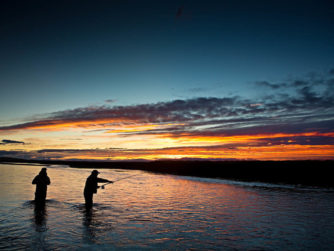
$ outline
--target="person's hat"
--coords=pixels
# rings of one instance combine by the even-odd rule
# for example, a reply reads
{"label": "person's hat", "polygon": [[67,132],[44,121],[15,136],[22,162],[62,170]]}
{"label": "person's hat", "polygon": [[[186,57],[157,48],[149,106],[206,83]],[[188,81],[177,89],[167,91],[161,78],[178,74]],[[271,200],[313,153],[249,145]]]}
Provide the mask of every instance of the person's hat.
{"label": "person's hat", "polygon": [[101,172],[96,171],[98,170],[94,170],[93,169],[92,174],[99,174]]}
{"label": "person's hat", "polygon": [[42,168],[39,173],[41,175],[46,175],[47,168],[46,170],[46,168]]}

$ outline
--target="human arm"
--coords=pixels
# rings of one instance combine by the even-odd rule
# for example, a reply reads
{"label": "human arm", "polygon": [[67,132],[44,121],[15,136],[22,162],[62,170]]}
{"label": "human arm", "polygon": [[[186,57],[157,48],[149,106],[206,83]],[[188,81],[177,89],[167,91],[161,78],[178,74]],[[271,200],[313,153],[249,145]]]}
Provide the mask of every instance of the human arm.
{"label": "human arm", "polygon": [[106,179],[100,178],[99,179],[98,177],[97,182],[102,183],[112,183],[114,182]]}
{"label": "human arm", "polygon": [[32,184],[37,184],[38,176],[37,176],[33,179]]}

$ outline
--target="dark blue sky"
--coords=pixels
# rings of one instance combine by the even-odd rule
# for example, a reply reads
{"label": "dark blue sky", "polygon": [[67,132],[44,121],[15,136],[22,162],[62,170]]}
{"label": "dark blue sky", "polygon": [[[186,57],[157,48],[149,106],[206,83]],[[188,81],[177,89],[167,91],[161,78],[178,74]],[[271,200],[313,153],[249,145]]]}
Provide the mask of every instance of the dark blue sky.
{"label": "dark blue sky", "polygon": [[20,119],[40,114],[95,105],[128,105],[143,104],[199,97],[231,97],[236,95],[251,99],[261,96],[265,91],[254,83],[261,81],[267,81],[271,83],[281,83],[311,77],[310,73],[323,74],[334,68],[334,1],[326,1],[147,1],[20,1],[6,0],[0,2],[0,121],[1,125],[8,125]]}

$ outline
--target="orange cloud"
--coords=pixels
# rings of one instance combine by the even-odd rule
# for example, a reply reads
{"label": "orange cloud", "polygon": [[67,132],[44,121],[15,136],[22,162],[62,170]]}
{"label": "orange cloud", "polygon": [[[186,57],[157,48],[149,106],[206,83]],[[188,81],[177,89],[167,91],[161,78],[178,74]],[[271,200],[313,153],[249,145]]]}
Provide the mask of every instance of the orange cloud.
{"label": "orange cloud", "polygon": [[[216,143],[219,144],[223,143],[228,144],[241,142],[239,143],[250,143],[255,142],[260,139],[269,138],[269,139],[282,138],[307,137],[316,137],[314,136],[330,137],[334,138],[334,133],[307,132],[307,133],[280,133],[268,134],[270,133],[263,134],[249,135],[245,135],[223,136],[225,135],[220,136],[200,135],[191,135],[191,133],[184,133],[177,135],[178,139],[183,142],[189,142],[193,143],[200,142]],[[175,139],[177,137],[173,134],[166,133],[159,136],[163,137]]]}
{"label": "orange cloud", "polygon": [[224,144],[219,146],[185,147],[177,147],[154,149],[126,149],[122,148],[102,149],[84,149],[80,150],[74,149],[55,149],[26,152],[20,152],[31,158],[42,158],[46,157],[49,159],[85,159],[108,160],[144,159],[151,160],[163,159],[188,158],[217,159],[242,159],[271,160],[291,160],[314,159],[333,159],[334,153],[334,149],[333,145],[297,145],[253,146],[226,147]]}
{"label": "orange cloud", "polygon": [[[31,144],[19,146],[22,151],[30,152],[32,156],[39,157],[38,149],[65,149],[65,151],[51,152],[45,152],[44,156],[49,158],[78,159],[130,159],[143,158],[148,159],[171,158],[182,158],[186,157],[195,158],[282,159],[333,158],[333,152],[334,138],[333,125],[334,118],[328,116],[332,98],[326,101],[319,99],[318,109],[312,110],[314,105],[309,102],[310,89],[294,99],[280,100],[249,100],[238,97],[226,98],[199,98],[130,106],[101,107],[86,107],[62,111],[50,114],[44,119],[8,126],[0,127],[0,131],[7,134],[11,133],[11,138],[24,142],[31,138]],[[3,151],[17,151],[15,147],[9,144],[0,146]],[[84,151],[66,151],[66,148],[76,148]],[[113,147],[119,147],[123,149],[103,150]],[[79,138],[81,142],[65,138]]]}

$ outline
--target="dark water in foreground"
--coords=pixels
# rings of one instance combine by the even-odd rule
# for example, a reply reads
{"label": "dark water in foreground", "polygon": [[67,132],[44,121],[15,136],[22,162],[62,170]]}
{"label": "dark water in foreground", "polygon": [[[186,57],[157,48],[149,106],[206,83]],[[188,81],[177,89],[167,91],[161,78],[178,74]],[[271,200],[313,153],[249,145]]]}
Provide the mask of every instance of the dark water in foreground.
{"label": "dark water in foreground", "polygon": [[52,181],[48,191],[48,199],[45,209],[36,209],[32,201],[35,187],[30,182],[43,166],[13,165],[0,164],[0,192],[0,249],[13,250],[79,250],[146,249],[183,250],[187,249],[204,250],[334,250],[334,190],[310,188],[299,188],[291,186],[279,186],[250,183],[241,183],[217,180],[152,174],[139,171],[109,170],[101,170],[100,177],[114,180],[131,175],[137,175],[107,186],[95,196],[94,207],[90,213],[85,210],[82,192],[85,180],[92,170],[66,168],[54,166],[48,167],[48,174]]}

